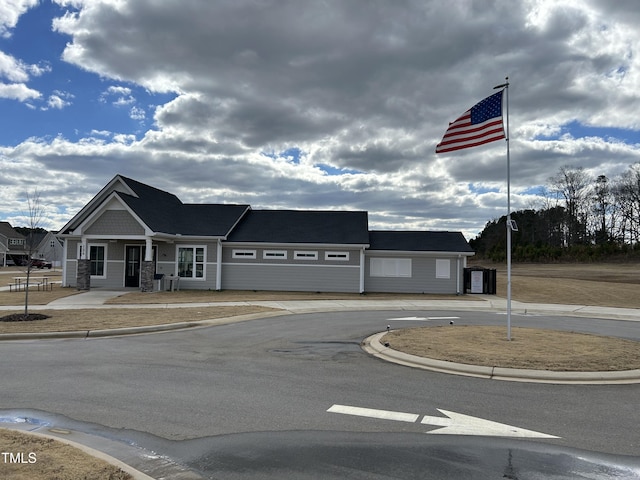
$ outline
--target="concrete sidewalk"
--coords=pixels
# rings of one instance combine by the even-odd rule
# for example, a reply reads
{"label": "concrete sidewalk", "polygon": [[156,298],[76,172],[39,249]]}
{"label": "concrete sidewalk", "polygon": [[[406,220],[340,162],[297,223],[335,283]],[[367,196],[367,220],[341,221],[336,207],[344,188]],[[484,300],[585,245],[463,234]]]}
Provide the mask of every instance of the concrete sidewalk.
{"label": "concrete sidewalk", "polygon": [[[98,309],[121,308],[141,309],[255,305],[283,310],[292,313],[306,313],[330,311],[381,310],[435,310],[439,309],[448,310],[473,311],[478,310],[487,311],[506,312],[507,299],[491,295],[468,295],[464,300],[420,299],[395,299],[314,300],[252,301],[220,302],[176,303],[132,304],[105,304],[107,300],[129,293],[125,290],[109,290],[93,289],[93,290],[57,299],[46,305],[31,305],[29,310],[60,310],[93,308]],[[512,300],[511,305],[512,314],[554,315],[611,319],[631,321],[640,321],[640,309],[559,304],[524,303]],[[0,306],[0,310],[19,310],[23,305]]]}

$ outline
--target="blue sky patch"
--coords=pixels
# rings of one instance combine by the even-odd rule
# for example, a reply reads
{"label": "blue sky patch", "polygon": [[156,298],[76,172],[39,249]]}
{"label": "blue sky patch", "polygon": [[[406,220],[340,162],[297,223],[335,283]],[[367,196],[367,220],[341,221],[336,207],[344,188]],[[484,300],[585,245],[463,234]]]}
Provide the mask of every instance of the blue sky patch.
{"label": "blue sky patch", "polygon": [[349,174],[360,174],[364,172],[358,170],[343,168],[338,168],[330,165],[324,164],[315,164],[319,168],[329,176],[335,176]]}
{"label": "blue sky patch", "polygon": [[477,185],[470,183],[469,182],[468,187],[471,192],[475,194],[497,193],[500,191],[498,188],[490,188],[483,186]]}
{"label": "blue sky patch", "polygon": [[568,134],[575,138],[596,137],[608,139],[616,139],[626,143],[640,143],[640,131],[636,130],[628,129],[605,127],[594,127],[584,125],[577,121],[573,121],[562,126],[560,132],[554,135],[540,135],[535,138],[537,140],[554,140],[558,139],[564,135]]}

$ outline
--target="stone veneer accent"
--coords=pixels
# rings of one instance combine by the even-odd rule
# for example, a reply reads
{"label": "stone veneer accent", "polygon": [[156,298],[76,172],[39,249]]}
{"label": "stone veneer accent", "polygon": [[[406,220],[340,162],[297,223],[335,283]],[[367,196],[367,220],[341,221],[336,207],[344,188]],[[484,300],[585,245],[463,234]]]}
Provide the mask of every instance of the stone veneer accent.
{"label": "stone veneer accent", "polygon": [[90,259],[77,259],[77,271],[76,286],[77,290],[90,290],[91,283],[90,266]]}
{"label": "stone veneer accent", "polygon": [[142,292],[153,292],[153,285],[155,269],[155,265],[153,261],[142,261],[141,266],[141,273],[140,288]]}

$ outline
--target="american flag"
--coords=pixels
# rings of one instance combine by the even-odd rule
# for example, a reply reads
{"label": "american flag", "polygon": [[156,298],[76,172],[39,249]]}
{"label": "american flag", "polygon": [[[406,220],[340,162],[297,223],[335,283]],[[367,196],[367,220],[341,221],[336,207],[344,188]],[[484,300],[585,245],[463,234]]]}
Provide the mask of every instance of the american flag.
{"label": "american flag", "polygon": [[502,90],[482,100],[449,125],[442,140],[436,147],[436,153],[443,153],[481,145],[505,138],[502,116]]}

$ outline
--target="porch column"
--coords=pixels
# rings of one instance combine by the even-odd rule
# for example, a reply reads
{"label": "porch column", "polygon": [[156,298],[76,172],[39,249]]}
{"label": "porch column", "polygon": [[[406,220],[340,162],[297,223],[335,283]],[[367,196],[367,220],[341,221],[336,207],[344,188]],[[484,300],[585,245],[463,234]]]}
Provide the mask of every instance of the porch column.
{"label": "porch column", "polygon": [[153,259],[152,242],[152,237],[145,237],[145,254],[144,259],[141,263],[141,271],[140,288],[142,292],[153,292],[153,283],[155,271]]}
{"label": "porch column", "polygon": [[77,271],[76,286],[77,290],[90,290],[90,283],[91,273],[89,253],[86,238],[81,238],[80,255],[77,261]]}

